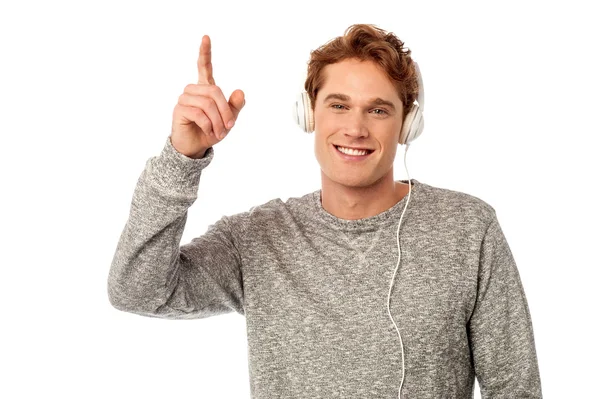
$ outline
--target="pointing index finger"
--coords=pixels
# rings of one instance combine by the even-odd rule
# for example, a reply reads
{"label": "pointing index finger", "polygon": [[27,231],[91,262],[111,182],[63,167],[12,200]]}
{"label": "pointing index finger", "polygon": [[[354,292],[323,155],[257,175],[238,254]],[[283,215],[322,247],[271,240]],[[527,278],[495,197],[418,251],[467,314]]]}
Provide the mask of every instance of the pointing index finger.
{"label": "pointing index finger", "polygon": [[202,38],[197,64],[198,70],[198,84],[210,84],[214,85],[215,83],[213,76],[211,57],[211,43],[209,35],[204,35]]}

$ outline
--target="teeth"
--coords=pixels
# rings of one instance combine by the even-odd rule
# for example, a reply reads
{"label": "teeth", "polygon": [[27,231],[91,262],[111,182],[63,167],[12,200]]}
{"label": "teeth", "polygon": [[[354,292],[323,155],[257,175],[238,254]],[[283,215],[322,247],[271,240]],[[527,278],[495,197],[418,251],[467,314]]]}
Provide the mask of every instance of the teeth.
{"label": "teeth", "polygon": [[339,146],[336,146],[336,148],[341,152],[350,155],[356,155],[354,156],[361,155],[365,155],[369,153],[369,151],[365,150],[361,150],[351,149]]}

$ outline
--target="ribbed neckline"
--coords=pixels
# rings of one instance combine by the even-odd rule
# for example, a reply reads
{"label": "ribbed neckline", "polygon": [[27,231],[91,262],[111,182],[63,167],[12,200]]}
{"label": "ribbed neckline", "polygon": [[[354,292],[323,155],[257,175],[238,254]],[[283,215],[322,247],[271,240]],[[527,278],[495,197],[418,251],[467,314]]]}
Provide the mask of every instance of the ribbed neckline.
{"label": "ribbed neckline", "polygon": [[[340,218],[326,211],[323,207],[321,201],[321,189],[312,192],[312,202],[315,213],[314,218],[323,222],[338,230],[354,231],[373,230],[378,228],[392,217],[396,220],[401,214],[409,195],[407,194],[398,202],[386,210],[376,215],[366,218],[350,220]],[[410,199],[409,208],[421,190],[421,183],[416,179],[411,179],[412,186],[410,194]],[[408,180],[397,180],[400,182],[408,184]]]}

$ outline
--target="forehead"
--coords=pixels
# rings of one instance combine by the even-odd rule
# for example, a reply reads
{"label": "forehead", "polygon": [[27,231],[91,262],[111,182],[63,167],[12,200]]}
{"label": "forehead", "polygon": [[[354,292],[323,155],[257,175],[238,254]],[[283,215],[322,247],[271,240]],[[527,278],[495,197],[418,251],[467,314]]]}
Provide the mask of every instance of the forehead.
{"label": "forehead", "polygon": [[334,64],[329,64],[323,68],[323,86],[319,92],[326,95],[332,92],[342,92],[350,96],[354,99],[378,97],[384,97],[392,101],[397,102],[401,101],[397,95],[395,88],[388,76],[378,65],[371,61],[362,61],[354,59],[347,59]]}

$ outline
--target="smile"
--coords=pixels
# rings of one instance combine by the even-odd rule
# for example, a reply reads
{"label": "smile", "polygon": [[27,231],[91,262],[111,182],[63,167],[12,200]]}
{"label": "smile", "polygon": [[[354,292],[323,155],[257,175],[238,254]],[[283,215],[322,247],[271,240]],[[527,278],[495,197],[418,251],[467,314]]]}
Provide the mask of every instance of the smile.
{"label": "smile", "polygon": [[362,160],[368,157],[375,150],[359,150],[342,147],[333,145],[335,149],[336,153],[337,153],[343,158],[349,160]]}

